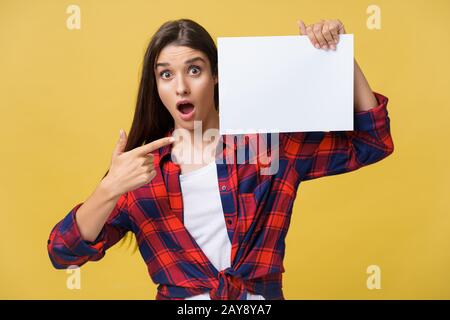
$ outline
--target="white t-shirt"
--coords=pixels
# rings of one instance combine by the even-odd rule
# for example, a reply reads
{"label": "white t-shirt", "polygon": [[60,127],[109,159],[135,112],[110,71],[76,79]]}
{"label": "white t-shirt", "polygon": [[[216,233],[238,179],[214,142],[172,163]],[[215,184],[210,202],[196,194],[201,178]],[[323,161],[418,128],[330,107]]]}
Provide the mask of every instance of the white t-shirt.
{"label": "white t-shirt", "polygon": [[[184,224],[186,228],[196,241],[199,246],[217,270],[221,271],[231,266],[231,243],[227,231],[221,200],[218,183],[217,169],[215,161],[213,161],[202,168],[179,175],[182,194],[184,211]],[[193,296],[186,298],[186,300],[210,300],[209,292]],[[254,295],[247,292],[247,300],[265,300],[263,296],[259,295]]]}

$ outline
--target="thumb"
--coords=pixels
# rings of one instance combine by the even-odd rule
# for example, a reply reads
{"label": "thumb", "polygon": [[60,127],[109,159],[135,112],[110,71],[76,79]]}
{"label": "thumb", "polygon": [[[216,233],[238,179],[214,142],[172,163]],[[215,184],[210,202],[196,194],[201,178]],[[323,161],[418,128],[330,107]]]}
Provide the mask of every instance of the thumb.
{"label": "thumb", "polygon": [[118,140],[115,148],[113,153],[113,157],[114,157],[124,152],[127,141],[127,137],[125,131],[122,129],[120,129],[119,140]]}
{"label": "thumb", "polygon": [[303,35],[307,35],[306,27],[303,21],[301,20],[297,20],[297,23],[301,31],[302,36]]}

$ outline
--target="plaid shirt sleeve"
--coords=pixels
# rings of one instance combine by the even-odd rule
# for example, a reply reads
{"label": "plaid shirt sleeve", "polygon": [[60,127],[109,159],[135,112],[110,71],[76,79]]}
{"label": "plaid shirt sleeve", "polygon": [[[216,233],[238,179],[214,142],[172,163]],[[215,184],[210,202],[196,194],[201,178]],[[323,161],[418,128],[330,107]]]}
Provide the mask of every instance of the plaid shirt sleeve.
{"label": "plaid shirt sleeve", "polygon": [[286,156],[293,161],[294,166],[302,181],[349,172],[376,162],[390,155],[394,149],[393,141],[390,132],[390,122],[387,109],[388,98],[381,94],[373,92],[379,104],[368,111],[354,112],[354,131],[313,132],[293,132],[284,134],[284,151]]}
{"label": "plaid shirt sleeve", "polygon": [[127,194],[125,194],[120,197],[97,238],[93,243],[82,239],[76,220],[76,213],[83,202],[76,205],[60,222],[55,225],[50,234],[47,246],[49,256],[53,266],[57,269],[63,269],[73,265],[81,266],[88,261],[95,261],[99,260],[105,255],[105,251],[121,239],[131,228],[130,220],[128,215]]}

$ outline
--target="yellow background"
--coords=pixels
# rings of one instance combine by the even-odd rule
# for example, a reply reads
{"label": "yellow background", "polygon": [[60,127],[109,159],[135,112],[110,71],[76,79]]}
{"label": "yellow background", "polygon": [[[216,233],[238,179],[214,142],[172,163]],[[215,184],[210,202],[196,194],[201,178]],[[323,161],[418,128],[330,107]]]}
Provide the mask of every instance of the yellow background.
{"label": "yellow background", "polygon": [[[119,128],[130,129],[144,51],[151,36],[164,21],[189,17],[204,26],[216,41],[217,36],[270,36],[299,34],[295,20],[302,18],[307,25],[323,19],[339,18],[355,39],[355,56],[372,88],[390,98],[388,107],[395,150],[391,156],[380,162],[351,173],[309,181],[300,185],[286,244],[284,294],[289,299],[450,299],[450,253],[449,156],[448,141],[450,137],[449,64],[450,1],[446,0],[420,1],[298,1],[98,1],[11,1],[0,0],[0,127],[1,131],[0,204],[1,233],[0,250],[0,299],[154,299],[157,292],[139,252],[131,256],[131,249],[117,245],[109,250],[102,261],[88,263],[81,268],[81,290],[69,290],[66,286],[67,272],[53,269],[47,254],[46,244],[51,228],[76,204],[89,196],[109,166],[111,153],[118,137]],[[66,7],[71,4],[79,5],[81,10],[81,30],[68,30]],[[381,7],[381,30],[368,30],[366,8],[372,4]],[[369,290],[366,285],[368,265],[378,265],[381,269],[381,290]]]}

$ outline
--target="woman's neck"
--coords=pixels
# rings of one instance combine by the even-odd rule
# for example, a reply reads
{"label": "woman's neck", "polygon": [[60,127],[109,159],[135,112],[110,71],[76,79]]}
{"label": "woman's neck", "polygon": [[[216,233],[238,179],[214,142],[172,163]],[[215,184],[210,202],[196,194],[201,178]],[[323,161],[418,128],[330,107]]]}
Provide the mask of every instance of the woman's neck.
{"label": "woman's neck", "polygon": [[[219,131],[219,115],[217,110],[214,107],[208,116],[201,124],[201,132],[197,132],[200,128],[194,128],[194,130],[189,130],[189,135],[191,139],[189,146],[194,153],[201,153],[205,152],[206,148],[212,149],[216,150],[217,144],[220,138]],[[179,150],[183,148],[188,147],[185,143],[185,141],[175,141],[173,147],[175,150]],[[205,137],[204,133],[208,130],[214,130],[213,139],[209,138],[203,138]],[[200,134],[201,136],[194,139],[194,136]],[[210,133],[208,136],[211,137]],[[214,156],[213,154],[209,156]]]}

